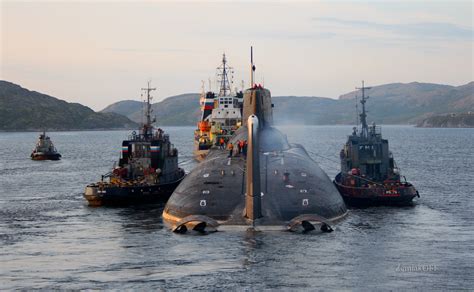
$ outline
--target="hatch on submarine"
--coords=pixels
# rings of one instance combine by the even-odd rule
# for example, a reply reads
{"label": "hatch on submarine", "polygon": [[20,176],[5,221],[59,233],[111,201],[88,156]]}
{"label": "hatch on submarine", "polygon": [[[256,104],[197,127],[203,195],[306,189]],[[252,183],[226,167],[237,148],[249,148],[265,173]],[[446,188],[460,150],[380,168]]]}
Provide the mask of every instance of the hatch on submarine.
{"label": "hatch on submarine", "polygon": [[204,231],[213,231],[244,227],[256,230],[287,230],[307,232],[319,227],[321,231],[332,231],[331,224],[343,218],[347,213],[343,199],[329,177],[299,144],[290,144],[285,135],[273,127],[273,107],[270,91],[259,85],[253,85],[253,72],[255,68],[252,61],[252,87],[245,91],[243,106],[243,126],[237,130],[228,142],[238,146],[238,141],[247,141],[247,152],[229,155],[229,150],[219,149],[211,149],[206,159],[187,175],[168,200],[163,212],[163,219],[166,225],[175,232],[183,233],[189,230]]}

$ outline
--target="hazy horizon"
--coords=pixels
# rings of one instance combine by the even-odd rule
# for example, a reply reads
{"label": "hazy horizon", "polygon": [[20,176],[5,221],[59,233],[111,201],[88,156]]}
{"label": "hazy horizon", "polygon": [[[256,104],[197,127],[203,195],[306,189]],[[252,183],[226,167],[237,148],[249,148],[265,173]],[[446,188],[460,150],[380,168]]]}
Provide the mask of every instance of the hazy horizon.
{"label": "hazy horizon", "polygon": [[377,2],[255,3],[192,2],[194,3],[86,1],[80,2],[23,2],[1,1],[0,79],[71,102],[78,102],[97,110],[120,100],[140,100],[140,90],[150,78],[157,89],[155,102],[170,96],[201,91],[201,82],[214,77],[224,51],[235,72],[235,87],[241,87],[241,79],[248,87],[249,67],[249,47],[253,44],[257,71],[257,81],[266,85],[275,96],[299,95],[335,98],[354,89],[363,78],[369,86],[390,83],[426,82],[458,86],[473,81],[473,50],[474,38],[472,2]]}

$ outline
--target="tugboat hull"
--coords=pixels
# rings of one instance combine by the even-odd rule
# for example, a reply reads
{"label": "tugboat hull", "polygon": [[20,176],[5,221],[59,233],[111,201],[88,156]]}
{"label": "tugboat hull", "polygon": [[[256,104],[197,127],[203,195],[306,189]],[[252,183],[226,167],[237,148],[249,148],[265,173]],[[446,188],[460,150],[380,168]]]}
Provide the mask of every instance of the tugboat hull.
{"label": "tugboat hull", "polygon": [[92,184],[87,186],[85,190],[84,197],[88,202],[89,206],[99,207],[100,206],[120,206],[149,203],[166,203],[169,198],[175,189],[183,179],[184,175],[178,180],[170,183],[147,186],[128,186],[124,187],[118,186],[101,186],[98,184]]}
{"label": "tugboat hull", "polygon": [[379,185],[372,187],[357,187],[345,185],[341,181],[341,174],[339,173],[334,181],[335,185],[339,191],[347,205],[356,207],[377,206],[383,205],[390,206],[399,206],[410,205],[415,197],[419,197],[419,194],[415,187],[409,183],[402,183],[395,185]]}
{"label": "tugboat hull", "polygon": [[55,153],[51,154],[32,154],[31,157],[32,160],[38,160],[36,161],[47,160],[60,160],[61,156],[59,153]]}

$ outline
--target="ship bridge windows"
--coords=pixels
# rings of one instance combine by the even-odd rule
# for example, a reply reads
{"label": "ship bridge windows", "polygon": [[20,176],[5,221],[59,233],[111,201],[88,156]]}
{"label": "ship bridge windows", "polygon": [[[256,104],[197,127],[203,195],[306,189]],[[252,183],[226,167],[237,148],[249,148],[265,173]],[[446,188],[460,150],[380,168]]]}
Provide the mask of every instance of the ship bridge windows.
{"label": "ship bridge windows", "polygon": [[218,104],[225,105],[230,105],[234,104],[234,101],[232,97],[221,97],[223,98],[219,98],[218,102],[220,103]]}
{"label": "ship bridge windows", "polygon": [[132,157],[139,158],[149,158],[150,156],[150,144],[134,143],[130,146],[132,146],[131,153]]}

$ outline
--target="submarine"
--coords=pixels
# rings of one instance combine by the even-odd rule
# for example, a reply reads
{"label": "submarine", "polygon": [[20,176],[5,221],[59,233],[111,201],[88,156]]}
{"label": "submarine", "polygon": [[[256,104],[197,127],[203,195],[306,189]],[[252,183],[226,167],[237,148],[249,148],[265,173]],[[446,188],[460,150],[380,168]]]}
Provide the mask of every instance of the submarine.
{"label": "submarine", "polygon": [[226,149],[211,149],[205,159],[186,176],[167,201],[162,215],[165,225],[173,231],[179,233],[184,233],[188,231],[209,232],[238,229],[259,231],[270,230],[285,230],[307,232],[318,229],[324,232],[332,231],[331,225],[342,219],[347,213],[346,206],[341,196],[329,177],[308,154],[302,145],[289,143],[286,136],[273,126],[273,106],[270,91],[262,86],[253,83],[255,68],[252,61],[251,87],[244,92],[243,107],[243,125],[230,137],[227,147],[245,141],[246,147],[237,149],[231,146]]}

